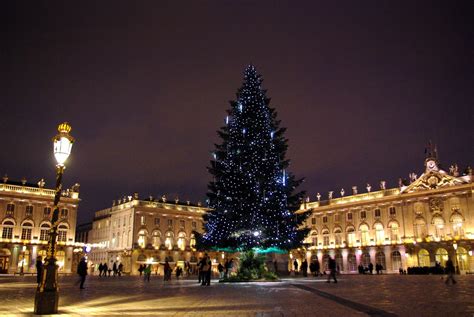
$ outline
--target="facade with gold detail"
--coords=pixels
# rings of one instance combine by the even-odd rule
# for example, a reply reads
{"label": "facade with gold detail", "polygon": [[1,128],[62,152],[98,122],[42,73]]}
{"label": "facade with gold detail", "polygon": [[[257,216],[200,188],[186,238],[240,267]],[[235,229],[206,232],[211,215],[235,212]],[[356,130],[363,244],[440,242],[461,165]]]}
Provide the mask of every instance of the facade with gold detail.
{"label": "facade with gold detail", "polygon": [[101,245],[103,248],[93,248],[89,256],[89,261],[95,269],[100,263],[107,263],[108,267],[112,268],[114,262],[123,264],[123,272],[137,275],[139,266],[145,264],[152,264],[153,271],[163,275],[163,264],[167,259],[172,266],[184,264],[185,260],[194,266],[200,254],[194,249],[195,241],[193,231],[202,232],[203,215],[208,209],[197,205],[193,205],[189,202],[181,202],[177,199],[169,202],[164,196],[157,201],[151,197],[146,200],[140,200],[137,193],[114,202],[112,207],[96,212],[92,225],[92,230],[88,233],[89,243]]}
{"label": "facade with gold detail", "polygon": [[341,273],[357,273],[359,265],[366,267],[370,264],[382,264],[385,272],[394,273],[401,269],[405,270],[409,267],[432,267],[438,264],[443,266],[450,256],[460,273],[474,272],[474,259],[472,255],[474,248],[474,191],[472,170],[468,167],[463,175],[459,173],[456,166],[451,166],[449,173],[439,168],[436,150],[429,152],[425,162],[425,172],[419,177],[412,173],[410,182],[403,184],[401,181],[398,188],[385,189],[385,182],[381,182],[379,190],[375,191],[367,184],[367,193],[358,193],[354,186],[352,195],[346,195],[343,189],[340,197],[334,199],[331,191],[328,200],[321,200],[319,193],[317,201],[304,203],[301,207],[302,211],[311,210],[312,214],[307,218],[305,225],[311,230],[305,241],[305,247],[292,252],[289,256],[301,262],[305,257],[309,263],[317,259],[324,269],[327,265],[329,256],[335,259]]}
{"label": "facade with gold detail", "polygon": [[[53,212],[55,190],[46,188],[43,179],[36,184],[29,184],[24,178],[21,182],[11,181],[6,175],[0,183],[0,273],[36,273],[35,262],[38,255],[45,259],[47,250],[49,233],[51,229],[51,219]],[[59,204],[58,240],[56,257],[60,273],[71,273],[75,269],[73,265],[74,257],[76,219],[79,200],[79,184],[76,185],[62,192]]]}

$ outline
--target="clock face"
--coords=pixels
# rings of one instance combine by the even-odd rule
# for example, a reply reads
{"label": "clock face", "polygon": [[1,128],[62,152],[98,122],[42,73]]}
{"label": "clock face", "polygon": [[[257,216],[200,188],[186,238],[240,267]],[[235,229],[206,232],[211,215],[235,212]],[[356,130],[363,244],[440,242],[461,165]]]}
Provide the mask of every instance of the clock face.
{"label": "clock face", "polygon": [[427,162],[427,165],[428,169],[433,170],[436,168],[436,163],[433,161],[431,160]]}

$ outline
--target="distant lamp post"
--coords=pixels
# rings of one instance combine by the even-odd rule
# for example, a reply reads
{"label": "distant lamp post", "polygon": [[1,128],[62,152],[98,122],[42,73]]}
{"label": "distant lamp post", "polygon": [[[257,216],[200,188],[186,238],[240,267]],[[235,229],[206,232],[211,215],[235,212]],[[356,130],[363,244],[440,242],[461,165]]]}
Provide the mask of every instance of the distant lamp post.
{"label": "distant lamp post", "polygon": [[40,284],[37,287],[35,298],[35,314],[54,314],[58,312],[58,301],[59,297],[58,288],[58,268],[56,256],[56,248],[57,230],[59,221],[59,211],[58,204],[60,199],[62,188],[62,178],[65,168],[64,164],[70,155],[74,139],[69,133],[72,127],[66,122],[58,125],[58,134],[53,138],[54,154],[57,162],[56,169],[56,183],[54,203],[54,209],[52,217],[52,226],[50,230],[48,248]]}

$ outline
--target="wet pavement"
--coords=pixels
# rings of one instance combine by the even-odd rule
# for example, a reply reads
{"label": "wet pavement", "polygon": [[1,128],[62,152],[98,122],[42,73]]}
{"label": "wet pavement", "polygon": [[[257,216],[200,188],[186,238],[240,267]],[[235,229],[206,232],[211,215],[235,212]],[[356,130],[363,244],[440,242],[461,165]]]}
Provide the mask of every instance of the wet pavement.
{"label": "wet pavement", "polygon": [[[237,283],[230,284],[213,282],[209,287],[199,285],[195,279],[174,280],[165,283],[160,277],[153,276],[149,283],[138,277],[88,277],[83,291],[74,285],[76,277],[60,276],[60,300],[59,305],[60,315],[94,316],[130,315],[153,316],[341,316],[474,316],[474,275],[455,276],[459,282],[455,285],[445,285],[441,276],[357,275],[339,275],[339,283],[326,283],[324,278],[290,278],[277,282]],[[0,315],[31,315],[33,311],[35,288],[35,277],[22,277],[0,276]]]}

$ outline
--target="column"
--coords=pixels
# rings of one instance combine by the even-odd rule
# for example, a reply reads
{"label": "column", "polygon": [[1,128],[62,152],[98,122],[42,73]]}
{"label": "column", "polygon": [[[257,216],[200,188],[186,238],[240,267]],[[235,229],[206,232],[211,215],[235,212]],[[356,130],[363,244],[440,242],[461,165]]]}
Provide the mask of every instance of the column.
{"label": "column", "polygon": [[18,265],[19,255],[21,251],[21,249],[20,245],[16,244],[14,244],[11,250],[12,255],[11,256],[11,262],[9,268],[9,273],[14,273],[19,272]]}

